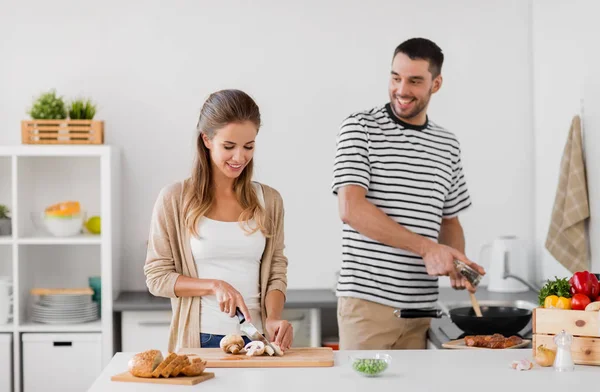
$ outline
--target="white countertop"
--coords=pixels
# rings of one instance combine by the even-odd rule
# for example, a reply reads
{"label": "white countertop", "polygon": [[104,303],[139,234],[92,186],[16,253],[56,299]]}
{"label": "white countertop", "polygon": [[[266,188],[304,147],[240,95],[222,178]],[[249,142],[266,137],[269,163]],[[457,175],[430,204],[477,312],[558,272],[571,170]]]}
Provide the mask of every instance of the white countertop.
{"label": "white countertop", "polygon": [[369,378],[356,374],[349,365],[348,356],[358,352],[348,351],[335,352],[335,366],[327,368],[219,368],[206,370],[215,373],[214,378],[193,386],[160,385],[144,383],[116,382],[110,381],[111,376],[127,371],[127,362],[135,353],[117,353],[88,391],[92,392],[107,391],[111,392],[150,391],[154,392],[198,390],[207,391],[269,391],[302,392],[322,390],[333,391],[369,391],[376,392],[386,390],[419,391],[438,391],[443,392],[473,390],[480,386],[486,391],[558,391],[563,392],[579,386],[595,387],[600,384],[600,366],[575,366],[575,371],[567,373],[557,373],[552,367],[544,368],[537,366],[528,371],[517,371],[508,367],[512,361],[525,358],[531,360],[532,350],[510,350],[419,350],[381,351],[393,356],[392,364],[382,376]]}

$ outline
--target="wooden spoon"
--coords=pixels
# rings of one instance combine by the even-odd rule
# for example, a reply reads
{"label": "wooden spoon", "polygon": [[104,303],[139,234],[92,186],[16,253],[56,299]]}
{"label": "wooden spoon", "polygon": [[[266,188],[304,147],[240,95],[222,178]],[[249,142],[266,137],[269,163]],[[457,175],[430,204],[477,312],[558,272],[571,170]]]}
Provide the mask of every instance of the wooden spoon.
{"label": "wooden spoon", "polygon": [[474,310],[477,317],[482,317],[482,315],[480,307],[478,302],[474,294],[474,293],[469,292],[471,302]]}

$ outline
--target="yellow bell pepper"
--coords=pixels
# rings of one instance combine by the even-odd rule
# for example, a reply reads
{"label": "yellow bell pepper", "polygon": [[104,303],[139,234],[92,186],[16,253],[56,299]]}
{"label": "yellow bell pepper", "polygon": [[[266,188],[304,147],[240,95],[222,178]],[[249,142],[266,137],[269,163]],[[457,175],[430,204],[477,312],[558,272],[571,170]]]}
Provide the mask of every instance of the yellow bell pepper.
{"label": "yellow bell pepper", "polygon": [[567,309],[565,310],[571,309],[571,298],[559,297],[555,295],[551,295],[547,297],[546,297],[544,301],[544,308],[546,308]]}
{"label": "yellow bell pepper", "polygon": [[555,308],[557,303],[559,299],[559,297],[555,295],[550,295],[546,297],[544,301],[544,308]]}
{"label": "yellow bell pepper", "polygon": [[557,300],[556,308],[569,310],[570,308],[571,310],[571,299],[569,298],[559,297],[558,302]]}

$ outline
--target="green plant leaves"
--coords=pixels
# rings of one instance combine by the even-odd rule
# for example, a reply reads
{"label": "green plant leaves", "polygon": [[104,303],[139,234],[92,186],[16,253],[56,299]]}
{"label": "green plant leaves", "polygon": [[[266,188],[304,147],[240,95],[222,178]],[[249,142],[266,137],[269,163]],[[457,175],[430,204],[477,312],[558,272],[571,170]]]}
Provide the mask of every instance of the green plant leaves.
{"label": "green plant leaves", "polygon": [[34,103],[28,114],[34,119],[65,119],[67,115],[65,104],[62,97],[57,97],[55,90],[51,90],[51,91],[41,94]]}
{"label": "green plant leaves", "polygon": [[91,120],[95,116],[96,110],[96,106],[89,100],[78,99],[73,101],[72,100],[69,111],[69,115],[70,119],[84,119]]}
{"label": "green plant leaves", "polygon": [[[50,90],[50,91],[42,94],[36,99],[32,107],[27,113],[34,119],[44,119],[48,120],[63,119],[67,119],[67,109],[62,97],[57,97],[55,90]],[[69,103],[68,114],[69,118],[75,120],[79,119],[92,120],[96,113],[96,106],[91,100],[77,99]]]}

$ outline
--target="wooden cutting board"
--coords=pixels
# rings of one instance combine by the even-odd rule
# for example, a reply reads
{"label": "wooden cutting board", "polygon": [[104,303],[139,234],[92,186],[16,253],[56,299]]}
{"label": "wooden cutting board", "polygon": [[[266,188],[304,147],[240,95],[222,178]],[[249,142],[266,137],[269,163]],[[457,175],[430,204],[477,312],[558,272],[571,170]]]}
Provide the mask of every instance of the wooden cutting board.
{"label": "wooden cutting board", "polygon": [[267,368],[290,367],[330,367],[334,365],[334,357],[332,348],[292,348],[286,351],[283,356],[270,356],[266,355],[249,357],[244,354],[226,354],[221,349],[213,348],[189,348],[183,349],[177,354],[185,354],[198,356],[207,362],[207,368]]}
{"label": "wooden cutting board", "polygon": [[[490,350],[490,348],[478,347],[471,347],[466,345],[464,339],[460,339],[458,340],[454,340],[447,343],[442,344],[442,347],[449,349],[477,349]],[[513,349],[527,347],[532,340],[523,339],[522,343],[508,348],[509,349]],[[499,350],[497,349],[491,349],[494,350]]]}
{"label": "wooden cutting board", "polygon": [[214,373],[209,372],[205,372],[199,376],[192,377],[188,377],[182,376],[183,377],[157,378],[148,378],[136,377],[132,375],[129,371],[122,373],[111,377],[111,381],[127,382],[148,383],[160,384],[183,385],[195,385],[204,381],[214,378]]}

